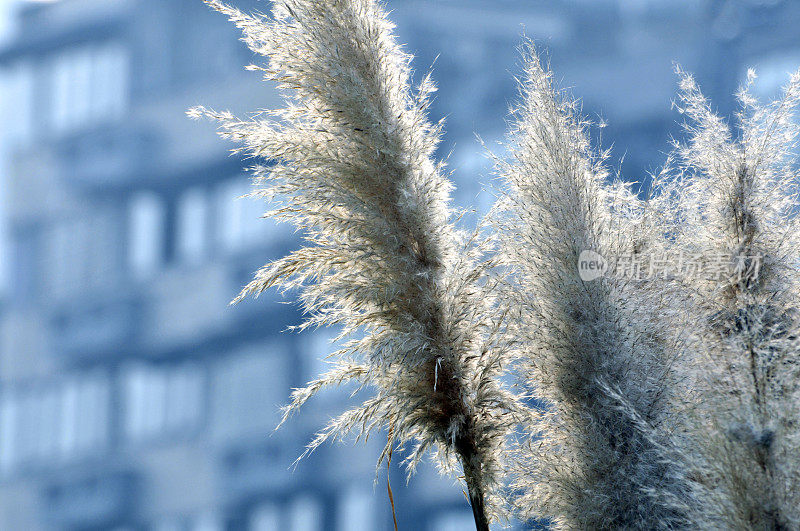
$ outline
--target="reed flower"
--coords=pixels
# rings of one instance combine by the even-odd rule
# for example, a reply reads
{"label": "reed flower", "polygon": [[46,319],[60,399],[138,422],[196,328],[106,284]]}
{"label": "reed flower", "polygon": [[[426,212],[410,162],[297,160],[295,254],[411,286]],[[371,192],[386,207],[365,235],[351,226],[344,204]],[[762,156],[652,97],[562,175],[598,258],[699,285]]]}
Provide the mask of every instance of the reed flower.
{"label": "reed flower", "polygon": [[309,451],[328,439],[354,432],[363,437],[380,428],[391,434],[381,459],[388,457],[394,445],[414,444],[407,461],[411,470],[430,449],[448,471],[460,461],[478,528],[488,530],[488,520],[499,512],[497,497],[503,468],[503,447],[520,408],[516,398],[499,383],[505,355],[482,316],[493,304],[479,247],[453,224],[450,197],[451,185],[435,155],[442,128],[428,120],[426,111],[435,88],[428,76],[414,91],[410,85],[410,56],[401,51],[383,10],[374,0],[276,0],[272,15],[247,15],[216,0],[206,2],[231,18],[244,33],[244,42],[269,62],[256,68],[285,92],[285,108],[265,111],[247,120],[200,108],[190,113],[219,120],[223,135],[242,143],[245,152],[265,162],[254,169],[258,195],[280,199],[279,207],[266,215],[289,221],[304,233],[304,247],[262,268],[240,296],[258,294],[271,287],[299,288],[308,319],[304,326],[342,326],[342,348],[333,356],[334,368],[304,388],[295,390],[285,413],[287,417],[321,389],[353,381],[365,396],[362,403],[331,421],[309,445]]}
{"label": "reed flower", "polygon": [[582,279],[578,266],[587,251],[609,260],[639,253],[634,235],[646,228],[644,207],[627,186],[609,183],[604,164],[605,154],[593,150],[576,102],[554,86],[551,75],[531,48],[526,54],[525,78],[521,81],[522,101],[514,110],[508,157],[498,160],[497,170],[505,190],[494,212],[502,256],[512,279],[507,295],[514,320],[508,323],[511,339],[524,361],[524,373],[534,397],[543,405],[544,413],[530,426],[531,441],[520,449],[521,464],[516,483],[522,494],[516,502],[524,515],[550,519],[560,529],[670,529],[686,525],[690,490],[684,477],[682,463],[672,441],[674,412],[670,403],[675,382],[670,367],[682,351],[680,342],[664,325],[658,313],[670,305],[669,291],[654,281],[648,282],[633,276],[605,275],[595,279]]}
{"label": "reed flower", "polygon": [[735,118],[734,133],[722,117],[716,115],[690,75],[679,69],[682,90],[677,106],[687,116],[687,141],[675,145],[676,170],[659,207],[673,214],[664,218],[663,232],[670,234],[669,244],[704,267],[706,274],[685,274],[681,280],[693,297],[684,309],[696,324],[696,389],[702,400],[698,402],[694,429],[696,478],[706,491],[707,501],[699,512],[717,525],[728,529],[794,529],[800,527],[800,440],[798,380],[800,376],[800,353],[798,342],[798,252],[800,248],[800,222],[798,215],[797,124],[795,110],[800,99],[800,73],[794,74],[779,100],[763,105],[749,91],[756,74],[749,72],[747,84],[737,93],[740,109]]}

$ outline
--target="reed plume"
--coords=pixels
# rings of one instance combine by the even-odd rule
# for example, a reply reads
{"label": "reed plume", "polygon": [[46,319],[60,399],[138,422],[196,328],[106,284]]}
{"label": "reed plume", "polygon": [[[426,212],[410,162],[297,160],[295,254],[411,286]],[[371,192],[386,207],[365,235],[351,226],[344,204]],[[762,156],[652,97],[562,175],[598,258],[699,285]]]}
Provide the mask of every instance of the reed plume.
{"label": "reed plume", "polygon": [[247,121],[198,107],[190,114],[218,119],[224,136],[243,143],[242,150],[265,162],[254,169],[258,195],[283,201],[269,216],[289,221],[303,231],[306,245],[260,270],[239,297],[260,293],[271,287],[300,288],[302,302],[309,317],[304,326],[342,326],[342,348],[334,354],[335,368],[304,388],[295,390],[284,416],[288,416],[324,387],[353,382],[367,396],[360,405],[336,417],[309,445],[309,451],[329,439],[354,431],[363,437],[380,428],[392,434],[379,460],[384,460],[395,445],[414,444],[407,461],[411,470],[429,450],[434,450],[445,470],[460,462],[478,529],[488,529],[488,521],[498,514],[505,439],[513,427],[520,405],[499,381],[506,353],[494,339],[494,332],[481,317],[493,304],[479,247],[453,224],[450,197],[451,185],[435,155],[442,125],[429,122],[426,111],[435,88],[429,76],[413,91],[410,82],[410,56],[401,51],[381,5],[372,0],[276,0],[272,15],[245,14],[216,0],[206,2],[229,17],[243,31],[245,43],[269,62],[256,68],[285,92],[286,108],[263,111]]}
{"label": "reed plume", "polygon": [[800,73],[794,74],[778,100],[762,105],[750,92],[756,74],[749,72],[748,81],[738,93],[739,109],[734,118],[734,131],[712,108],[690,75],[679,69],[681,93],[677,105],[686,118],[687,141],[675,144],[676,171],[664,199],[660,199],[661,210],[673,213],[662,226],[674,248],[697,264],[681,278],[687,292],[694,295],[684,309],[697,325],[696,390],[702,398],[694,415],[695,475],[708,498],[697,516],[727,529],[779,530],[800,528],[800,426],[798,422],[800,351],[798,347],[798,252],[800,248],[800,222],[798,218],[797,122],[794,112],[800,98]]}
{"label": "reed plume", "polygon": [[[672,302],[662,283],[623,270],[623,259],[637,260],[636,229],[646,229],[643,207],[627,185],[609,184],[604,155],[590,147],[587,122],[581,118],[577,103],[553,85],[552,76],[531,47],[525,55],[525,77],[521,82],[522,101],[514,110],[508,157],[498,160],[497,171],[505,188],[494,213],[501,254],[513,280],[506,293],[514,320],[508,324],[512,340],[525,362],[524,374],[534,395],[545,411],[530,428],[531,441],[520,450],[521,466],[516,480],[522,496],[516,501],[523,515],[549,519],[559,529],[671,529],[686,526],[691,493],[672,439],[674,415],[671,396],[675,382],[670,367],[681,353],[681,342],[665,327],[659,313]],[[588,252],[618,266],[599,278],[582,278],[578,266]]]}

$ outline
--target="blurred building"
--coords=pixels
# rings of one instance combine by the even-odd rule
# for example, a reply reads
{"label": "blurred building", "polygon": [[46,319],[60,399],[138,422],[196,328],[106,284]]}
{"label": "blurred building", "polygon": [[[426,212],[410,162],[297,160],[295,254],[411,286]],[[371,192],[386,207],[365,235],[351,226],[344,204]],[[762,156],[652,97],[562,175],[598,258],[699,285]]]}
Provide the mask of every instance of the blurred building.
{"label": "blurred building", "polygon": [[320,368],[316,359],[327,351],[326,336],[279,333],[301,319],[296,306],[276,304],[274,294],[230,309],[226,305],[259,265],[294,245],[290,230],[257,220],[265,205],[237,198],[249,191],[242,158],[229,156],[229,146],[217,138],[212,127],[188,121],[184,111],[199,103],[243,111],[277,104],[275,92],[241,69],[252,59],[229,23],[197,1],[74,0],[23,7],[17,38],[1,55],[6,81],[13,91],[3,124],[9,124],[6,188],[11,284],[0,330],[0,529],[155,529],[159,530],[276,529],[339,529],[338,520],[366,529],[380,528],[387,511],[378,511],[372,487],[375,447],[355,453],[351,448],[327,447],[291,472],[289,467],[340,400],[339,395],[270,438],[290,389],[301,384]]}
{"label": "blurred building", "polygon": [[[184,111],[197,103],[238,113],[279,105],[275,90],[241,68],[253,60],[230,23],[195,0],[65,0],[22,6],[16,38],[0,54],[5,99],[2,112],[3,189],[9,254],[4,264],[9,280],[0,314],[0,530],[152,529],[161,531],[390,529],[391,519],[383,476],[374,488],[374,464],[383,442],[377,436],[365,446],[328,445],[290,470],[305,443],[348,401],[345,392],[331,392],[272,435],[288,391],[317,375],[329,348],[327,333],[280,333],[302,319],[298,309],[273,292],[228,309],[227,304],[260,265],[298,244],[290,229],[257,219],[265,206],[252,199],[235,199],[248,192],[247,161],[228,153],[231,146],[215,137],[212,126],[188,121]],[[767,79],[781,79],[781,71],[800,57],[800,44],[790,25],[784,32],[766,30],[772,22],[797,19],[800,9],[787,2],[709,2],[627,1],[395,0],[393,16],[421,71],[433,64],[441,89],[433,110],[434,119],[448,116],[448,134],[441,149],[455,167],[459,204],[485,209],[490,201],[477,183],[490,180],[488,165],[473,137],[476,132],[491,144],[503,137],[507,106],[514,100],[518,37],[523,29],[547,50],[560,80],[585,101],[584,110],[610,122],[602,141],[620,150],[613,161],[634,181],[659,164],[676,117],[668,105],[674,94],[673,60],[693,69],[714,98],[731,93],[750,61],[767,64]],[[401,529],[468,530],[473,520],[460,489],[425,466],[407,488],[401,472],[391,474]],[[267,8],[266,2],[235,0],[236,6]]]}

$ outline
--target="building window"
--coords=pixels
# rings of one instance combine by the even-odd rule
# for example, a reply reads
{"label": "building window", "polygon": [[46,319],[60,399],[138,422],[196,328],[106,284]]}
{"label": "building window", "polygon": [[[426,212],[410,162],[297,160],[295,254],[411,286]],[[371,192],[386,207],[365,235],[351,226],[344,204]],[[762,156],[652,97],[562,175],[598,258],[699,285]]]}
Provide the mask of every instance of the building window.
{"label": "building window", "polygon": [[0,400],[0,472],[9,473],[21,466],[31,465],[37,466],[91,454],[108,445],[109,437],[111,393],[108,378],[103,373],[66,379],[62,382],[44,387],[20,391],[8,391]]}
{"label": "building window", "polygon": [[292,501],[288,509],[288,525],[287,529],[291,531],[321,531],[323,527],[324,509],[322,504],[319,499],[311,495],[302,495]]}
{"label": "building window", "polygon": [[180,431],[197,427],[202,417],[204,390],[204,374],[199,364],[188,363],[177,366],[153,366],[139,365],[128,368],[124,376],[125,432],[130,439],[137,440],[152,438],[163,435],[179,433]]}
{"label": "building window", "polygon": [[206,195],[202,188],[193,188],[184,192],[179,199],[177,207],[177,252],[180,259],[185,262],[192,263],[198,263],[205,257],[207,241],[207,228],[208,212]]}
{"label": "building window", "polygon": [[17,445],[15,440],[16,432],[16,426],[18,422],[18,402],[11,397],[4,397],[0,403],[0,472],[5,473],[12,471],[17,460]]}
{"label": "building window", "polygon": [[57,132],[67,132],[84,127],[118,119],[126,109],[127,103],[128,73],[129,63],[127,51],[123,46],[117,43],[107,43],[100,45],[85,45],[67,50],[52,59],[52,98],[51,121],[53,129]]}
{"label": "building window", "polygon": [[375,496],[373,490],[355,485],[342,494],[340,499],[337,512],[337,524],[336,529],[343,531],[352,529],[363,530],[375,529],[379,527],[374,504]]}
{"label": "building window", "polygon": [[131,271],[140,279],[153,273],[164,262],[166,208],[164,202],[154,192],[140,192],[134,196],[130,203],[129,222],[129,262]]}
{"label": "building window", "polygon": [[466,511],[451,511],[439,515],[435,518],[429,528],[432,531],[459,531],[464,529],[468,529],[475,526],[472,514]]}
{"label": "building window", "polygon": [[282,530],[281,523],[280,507],[274,503],[263,503],[256,507],[250,516],[248,529],[251,531],[278,531]]}
{"label": "building window", "polygon": [[224,525],[222,519],[218,514],[212,511],[208,511],[200,514],[192,518],[189,527],[190,531],[224,531]]}
{"label": "building window", "polygon": [[107,443],[109,435],[111,391],[109,382],[106,376],[100,375],[91,377],[72,380],[66,382],[61,391],[61,417],[62,421],[60,453],[65,457],[88,452]]}
{"label": "building window", "polygon": [[255,197],[244,197],[254,190],[247,176],[242,176],[227,181],[218,186],[216,195],[217,199],[217,238],[221,248],[225,252],[235,252],[265,244],[269,237],[274,235],[274,221],[262,219],[263,213],[268,208],[265,201]]}
{"label": "building window", "polygon": [[97,99],[93,106],[94,113],[98,118],[117,119],[124,115],[128,104],[129,70],[129,59],[127,49],[120,44],[109,44],[96,48],[93,58],[93,92]]}
{"label": "building window", "polygon": [[[280,530],[297,531],[318,531],[323,529],[324,515],[324,507],[319,498],[311,494],[301,494],[293,499],[287,506],[282,507],[276,503],[266,502],[260,504],[250,513],[248,531],[276,531]],[[350,522],[346,529],[372,529],[375,527],[360,527]]]}
{"label": "building window", "polygon": [[3,71],[2,80],[0,84],[1,91],[0,96],[0,111],[4,118],[3,127],[0,133],[2,139],[15,144],[23,144],[31,139],[33,127],[33,105],[34,83],[34,70],[29,63],[18,63]]}

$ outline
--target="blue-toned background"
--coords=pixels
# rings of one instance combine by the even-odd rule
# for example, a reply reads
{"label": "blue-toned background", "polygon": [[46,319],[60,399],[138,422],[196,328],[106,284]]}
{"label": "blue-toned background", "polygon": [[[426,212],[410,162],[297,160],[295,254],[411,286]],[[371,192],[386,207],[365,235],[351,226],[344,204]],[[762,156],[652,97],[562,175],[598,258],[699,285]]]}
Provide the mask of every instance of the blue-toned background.
{"label": "blue-toned background", "polygon": [[[297,308],[273,293],[230,309],[227,304],[260,264],[298,245],[291,229],[258,219],[265,205],[236,198],[249,190],[244,161],[228,154],[229,145],[215,137],[212,124],[189,122],[184,111],[197,103],[241,113],[279,104],[275,90],[241,68],[254,59],[229,23],[196,0],[64,0],[45,2],[0,0],[0,287],[0,530],[99,529],[178,531],[265,530],[315,531],[391,529],[384,469],[376,485],[374,463],[384,442],[379,435],[364,446],[326,446],[292,470],[288,468],[315,431],[348,400],[345,392],[331,392],[311,404],[279,432],[271,434],[290,389],[304,383],[323,368],[329,333],[281,333],[302,319]],[[642,181],[663,162],[670,134],[680,134],[671,102],[675,92],[674,61],[693,71],[723,113],[733,110],[731,96],[750,65],[759,71],[758,93],[771,96],[800,63],[800,3],[786,0],[390,0],[400,36],[423,72],[433,63],[440,87],[432,117],[447,116],[448,132],[441,150],[455,170],[458,205],[485,211],[492,199],[480,186],[491,181],[490,167],[474,134],[493,146],[504,135],[507,105],[515,98],[516,49],[523,31],[547,51],[559,81],[584,101],[585,114],[608,123],[602,134],[603,146],[615,146],[611,166],[630,181]],[[425,465],[406,488],[402,471],[393,468],[392,479],[401,530],[458,530],[472,527],[472,517],[461,489]],[[234,0],[240,7],[269,9],[267,1]]]}

